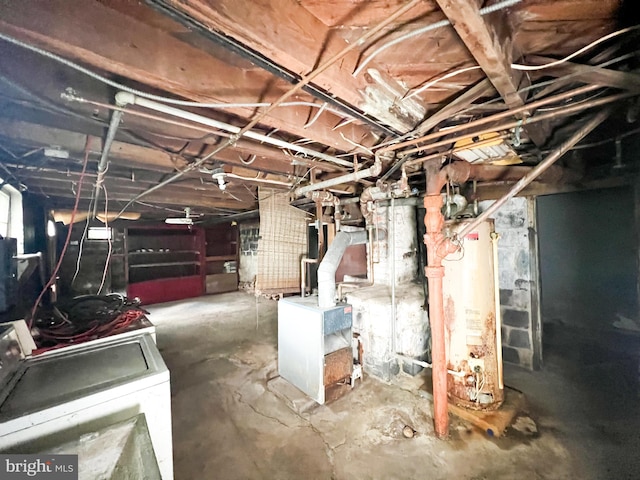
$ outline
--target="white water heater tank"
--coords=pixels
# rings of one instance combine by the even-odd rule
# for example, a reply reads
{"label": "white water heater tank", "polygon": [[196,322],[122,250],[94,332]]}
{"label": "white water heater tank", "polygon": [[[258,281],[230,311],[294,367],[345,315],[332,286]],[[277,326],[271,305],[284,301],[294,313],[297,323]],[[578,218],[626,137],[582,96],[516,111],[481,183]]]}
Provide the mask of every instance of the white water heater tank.
{"label": "white water heater tank", "polygon": [[[504,391],[502,368],[499,291],[497,284],[497,236],[494,229],[494,220],[488,219],[463,238],[457,238],[461,246],[460,250],[447,256],[443,262],[445,273],[443,284],[448,377],[448,394],[450,401],[460,406],[480,410],[490,410],[498,408],[503,403]],[[452,238],[474,219],[458,221],[449,221],[445,227],[446,235]]]}

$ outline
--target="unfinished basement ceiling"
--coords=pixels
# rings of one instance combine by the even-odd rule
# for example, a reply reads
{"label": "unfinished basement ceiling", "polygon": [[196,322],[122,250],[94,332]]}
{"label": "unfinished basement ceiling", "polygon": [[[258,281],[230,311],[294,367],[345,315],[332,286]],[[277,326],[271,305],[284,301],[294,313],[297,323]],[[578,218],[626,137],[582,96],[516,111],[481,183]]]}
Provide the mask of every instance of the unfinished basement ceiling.
{"label": "unfinished basement ceiling", "polygon": [[[86,152],[88,161],[80,207],[88,208],[115,103],[117,84],[164,98],[207,103],[208,107],[171,105],[226,124],[225,130],[128,103],[108,155],[108,166],[97,208],[118,212],[124,207],[147,218],[161,218],[187,207],[204,218],[222,217],[256,209],[258,185],[288,190],[369,167],[380,157],[383,178],[398,179],[404,163],[412,186],[424,189],[419,158],[463,159],[487,163],[506,159],[455,155],[478,143],[508,150],[510,161],[532,166],[600,109],[614,107],[610,119],[582,142],[596,146],[577,149],[560,162],[573,171],[572,181],[626,181],[635,165],[621,165],[619,151],[636,134],[639,85],[636,15],[623,0],[535,0],[490,2],[439,0],[388,1],[320,0],[279,0],[262,3],[248,0],[98,0],[4,0],[0,5],[0,178],[45,199],[51,208],[64,209],[72,207]],[[340,195],[355,195],[378,179],[374,176],[330,187]],[[109,85],[58,60],[42,55],[45,50],[113,82]],[[187,173],[164,187],[139,196],[180,171]],[[233,134],[249,124],[253,138]],[[565,61],[556,62],[592,43],[591,47]],[[499,176],[486,188],[499,192]]]}

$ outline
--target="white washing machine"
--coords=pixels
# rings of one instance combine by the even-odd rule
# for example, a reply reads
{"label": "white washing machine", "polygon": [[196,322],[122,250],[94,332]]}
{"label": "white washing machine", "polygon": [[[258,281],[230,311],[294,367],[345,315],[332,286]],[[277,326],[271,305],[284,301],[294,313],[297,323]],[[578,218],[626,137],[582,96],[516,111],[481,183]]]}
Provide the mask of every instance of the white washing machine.
{"label": "white washing machine", "polygon": [[142,334],[78,348],[68,351],[56,352],[23,360],[0,392],[0,451],[7,453],[39,453],[86,433],[93,432],[143,413],[146,418],[152,443],[163,480],[173,480],[172,441],[169,372],[150,334]]}

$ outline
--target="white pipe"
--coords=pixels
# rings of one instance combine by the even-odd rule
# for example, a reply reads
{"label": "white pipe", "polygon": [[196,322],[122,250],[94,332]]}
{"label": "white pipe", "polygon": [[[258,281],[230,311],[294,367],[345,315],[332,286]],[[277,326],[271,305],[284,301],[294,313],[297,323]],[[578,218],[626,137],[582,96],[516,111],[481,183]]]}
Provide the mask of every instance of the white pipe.
{"label": "white pipe", "polygon": [[320,182],[307,185],[299,188],[294,191],[297,196],[302,196],[313,191],[327,188],[344,183],[356,181],[365,178],[379,175],[382,170],[382,166],[381,161],[377,160],[371,167],[353,172],[353,173],[348,174]]}
{"label": "white pipe", "polygon": [[224,176],[230,178],[237,179],[248,182],[253,182],[262,183],[287,187],[291,187],[291,183],[280,181],[268,179],[258,178],[245,177],[231,173],[226,173],[225,171]]}
{"label": "white pipe", "polygon": [[[130,93],[121,91],[116,94],[116,102],[120,105],[136,105],[187,120],[230,132],[236,134],[240,132],[241,128],[200,115],[173,107],[137,96]],[[265,143],[284,148],[340,165],[348,167],[353,167],[352,163],[333,156],[328,155],[291,143],[287,142],[249,130],[242,135],[244,136]]]}
{"label": "white pipe", "polygon": [[390,235],[388,251],[391,255],[391,306],[392,310],[391,319],[391,329],[392,351],[393,355],[397,353],[396,342],[396,289],[395,285],[396,281],[395,276],[395,197],[391,196],[390,213],[387,218],[390,218],[390,224],[389,229]]}

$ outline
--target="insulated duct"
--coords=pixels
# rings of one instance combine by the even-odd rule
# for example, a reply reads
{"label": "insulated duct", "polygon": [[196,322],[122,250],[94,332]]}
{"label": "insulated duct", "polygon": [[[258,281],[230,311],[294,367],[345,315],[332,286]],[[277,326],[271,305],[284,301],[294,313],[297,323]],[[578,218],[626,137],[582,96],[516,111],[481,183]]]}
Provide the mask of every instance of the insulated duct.
{"label": "insulated duct", "polygon": [[335,275],[346,248],[352,245],[366,244],[367,240],[367,230],[352,231],[354,232],[341,231],[337,233],[333,241],[329,247],[318,269],[318,299],[319,307],[323,308],[327,308],[335,306],[336,286]]}

